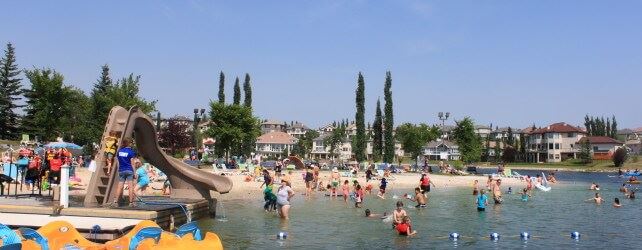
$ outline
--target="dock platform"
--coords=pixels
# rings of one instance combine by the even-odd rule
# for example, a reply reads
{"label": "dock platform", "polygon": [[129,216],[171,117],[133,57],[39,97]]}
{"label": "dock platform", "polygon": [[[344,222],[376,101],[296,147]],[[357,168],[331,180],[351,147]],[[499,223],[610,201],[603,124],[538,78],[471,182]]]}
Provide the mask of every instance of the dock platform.
{"label": "dock platform", "polygon": [[[100,241],[107,241],[115,239],[128,232],[135,225],[142,220],[152,220],[165,230],[170,230],[185,223],[190,216],[193,221],[210,215],[209,201],[202,199],[174,199],[167,197],[149,196],[151,197],[142,197],[143,203],[139,203],[136,207],[105,208],[99,207],[90,208],[71,203],[71,207],[62,209],[59,215],[53,215],[53,201],[30,198],[23,198],[17,199],[9,197],[0,197],[0,222],[12,228],[26,227],[36,229],[52,221],[60,220],[69,221],[85,238]],[[92,229],[96,224],[101,228],[98,234],[92,234]]]}

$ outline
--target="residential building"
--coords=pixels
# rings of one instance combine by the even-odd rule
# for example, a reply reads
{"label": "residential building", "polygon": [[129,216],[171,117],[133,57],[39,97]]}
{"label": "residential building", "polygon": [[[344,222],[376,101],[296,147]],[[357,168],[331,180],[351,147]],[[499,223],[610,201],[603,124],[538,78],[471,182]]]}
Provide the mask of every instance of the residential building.
{"label": "residential building", "polygon": [[276,131],[274,132],[270,132],[262,135],[257,138],[255,148],[256,154],[261,157],[284,157],[283,152],[286,151],[291,152],[294,145],[297,143],[298,139],[284,132]]}
{"label": "residential building", "polygon": [[461,155],[460,154],[458,145],[454,142],[446,140],[436,140],[427,143],[423,149],[423,155],[429,160],[459,160]]}
{"label": "residential building", "polygon": [[633,129],[627,129],[619,130],[618,133],[618,139],[624,140],[625,144],[629,151],[629,153],[636,154],[642,154],[642,126],[641,128]]}
{"label": "residential building", "polygon": [[325,144],[325,139],[332,135],[330,134],[332,133],[321,133],[318,138],[313,139],[313,143],[310,155],[314,159],[329,159],[330,157],[330,148],[329,146]]}
{"label": "residential building", "polygon": [[578,148],[580,148],[582,144],[588,142],[590,144],[593,155],[593,159],[598,160],[607,160],[611,159],[614,152],[619,148],[624,146],[624,143],[610,137],[604,136],[588,136],[579,140],[576,146]]}
{"label": "residential building", "polygon": [[311,130],[309,128],[302,123],[301,123],[297,121],[295,122],[293,121],[285,130],[285,132],[289,134],[298,139],[302,138],[308,130]]}
{"label": "residential building", "polygon": [[573,159],[577,158],[580,148],[576,146],[578,141],[582,138],[586,136],[586,132],[582,128],[561,122],[559,123],[555,123],[543,128],[536,129],[527,134],[526,142],[527,150],[526,160],[529,162],[560,162],[569,159]]}
{"label": "residential building", "polygon": [[272,132],[285,132],[286,126],[287,124],[283,122],[276,120],[271,119],[267,119],[262,122],[260,126],[262,134],[266,134]]}
{"label": "residential building", "polygon": [[483,139],[485,139],[489,136],[492,131],[493,130],[489,127],[484,125],[475,125],[475,133]]}
{"label": "residential building", "polygon": [[[500,128],[497,128],[490,133],[489,135],[491,140],[507,140],[509,136],[509,127],[504,127]],[[511,128],[512,136],[514,140],[515,141],[516,141],[520,140],[520,136],[521,132],[519,129]]]}

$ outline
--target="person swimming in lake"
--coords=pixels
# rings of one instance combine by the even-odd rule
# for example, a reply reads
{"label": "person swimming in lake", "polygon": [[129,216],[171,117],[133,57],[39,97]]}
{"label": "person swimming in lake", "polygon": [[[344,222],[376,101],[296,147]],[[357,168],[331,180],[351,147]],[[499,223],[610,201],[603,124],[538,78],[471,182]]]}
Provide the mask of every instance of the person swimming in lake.
{"label": "person swimming in lake", "polygon": [[413,230],[410,224],[410,220],[408,216],[403,216],[402,221],[398,224],[397,224],[395,228],[400,236],[412,236],[416,234],[417,232]]}
{"label": "person swimming in lake", "polygon": [[416,208],[425,208],[426,206],[426,197],[422,194],[421,193],[422,190],[418,187],[416,188],[415,189],[415,196],[412,198],[408,196],[406,196],[407,199],[417,202]]}
{"label": "person swimming in lake", "polygon": [[347,200],[349,195],[350,190],[349,181],[347,180],[345,180],[341,188],[342,188],[343,198],[345,203],[346,202],[347,204]]}
{"label": "person swimming in lake", "polygon": [[628,194],[628,188],[627,188],[625,183],[623,183],[619,190],[621,192],[626,194],[627,192]]}
{"label": "person swimming in lake", "polygon": [[331,191],[331,195],[337,196],[337,190],[339,186],[341,178],[337,168],[333,168],[331,176],[331,186],[332,184]]}
{"label": "person swimming in lake", "polygon": [[387,213],[385,212],[382,214],[380,214],[372,213],[370,209],[365,209],[365,217],[370,218],[380,218],[382,219],[386,217],[387,215]]}
{"label": "person swimming in lake", "polygon": [[487,180],[487,184],[486,186],[488,190],[492,190],[491,189],[494,181],[491,175],[489,175]]}
{"label": "person swimming in lake", "polygon": [[529,193],[532,192],[533,186],[532,180],[528,174],[526,177],[526,181],[527,185],[526,188]]}
{"label": "person swimming in lake", "polygon": [[393,212],[393,218],[392,222],[393,224],[393,228],[398,224],[402,222],[402,218],[405,216],[407,216],[407,212],[403,209],[404,204],[400,201],[397,201],[396,205],[396,209]]}
{"label": "person swimming in lake", "polygon": [[621,206],[619,198],[615,198],[614,200],[613,207],[618,208],[620,208],[622,205]]}
{"label": "person swimming in lake", "polygon": [[630,199],[635,199],[635,191],[631,190],[628,194],[625,194],[626,197]]}
{"label": "person swimming in lake", "polygon": [[387,185],[387,181],[386,178],[382,178],[380,184],[380,188],[379,192],[377,196],[381,198],[381,199],[385,199],[385,194]]}
{"label": "person swimming in lake", "polygon": [[478,180],[474,180],[473,185],[473,196],[474,196],[478,195],[479,191],[479,182]]}
{"label": "person swimming in lake", "polygon": [[549,175],[547,177],[547,181],[551,183],[556,183],[555,173],[549,173]]}
{"label": "person swimming in lake", "polygon": [[291,198],[295,195],[294,192],[287,182],[282,180],[281,185],[278,189],[276,194],[277,198],[276,203],[277,201],[277,210],[282,218],[286,220],[289,219],[289,211],[291,206],[290,203]]}
{"label": "person swimming in lake", "polygon": [[528,191],[525,187],[522,192],[518,193],[521,195],[521,200],[525,202],[529,200],[528,199],[532,196],[528,193]]}
{"label": "person swimming in lake", "polygon": [[596,188],[600,187],[594,182],[593,182],[589,188],[589,190],[596,190]]}
{"label": "person swimming in lake", "polygon": [[590,202],[594,202],[599,205],[600,204],[604,201],[603,200],[600,195],[599,193],[595,193],[595,196],[594,197],[587,200],[585,201]]}
{"label": "person swimming in lake", "polygon": [[482,189],[477,197],[476,201],[477,207],[477,211],[481,212],[484,211],[485,211],[485,209],[488,204],[488,198],[485,193],[485,190]]}

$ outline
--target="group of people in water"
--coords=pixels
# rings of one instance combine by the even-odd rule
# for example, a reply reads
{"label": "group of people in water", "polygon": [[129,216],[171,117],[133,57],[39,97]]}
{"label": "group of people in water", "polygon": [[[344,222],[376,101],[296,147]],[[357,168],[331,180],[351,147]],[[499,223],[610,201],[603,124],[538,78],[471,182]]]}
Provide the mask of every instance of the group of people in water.
{"label": "group of people in water", "polygon": [[[630,199],[635,199],[635,190],[637,190],[637,188],[629,188],[631,184],[627,184],[625,181],[619,189],[619,192],[623,194],[625,198]],[[604,199],[602,197],[599,192],[596,192],[593,197],[586,200],[588,202],[594,202],[594,203],[599,205],[603,203]],[[612,206],[616,208],[618,208],[622,207],[619,197],[615,197]],[[594,182],[590,185],[589,190],[596,191],[600,191],[600,185]]]}

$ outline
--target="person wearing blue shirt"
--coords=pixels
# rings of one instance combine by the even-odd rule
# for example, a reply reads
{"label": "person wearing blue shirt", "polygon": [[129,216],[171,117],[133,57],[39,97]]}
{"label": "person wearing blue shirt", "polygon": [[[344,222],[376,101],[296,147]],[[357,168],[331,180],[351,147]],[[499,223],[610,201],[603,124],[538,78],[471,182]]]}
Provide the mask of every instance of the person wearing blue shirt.
{"label": "person wearing blue shirt", "polygon": [[485,191],[483,188],[481,191],[480,189],[480,193],[477,197],[477,202],[476,200],[477,206],[477,211],[485,211],[485,208],[488,204],[488,198],[485,193]]}
{"label": "person wearing blue shirt", "polygon": [[131,147],[131,138],[124,138],[122,141],[121,147],[116,154],[118,162],[118,170],[119,180],[118,187],[116,190],[116,195],[112,204],[110,205],[113,207],[118,207],[118,202],[122,194],[125,183],[127,183],[129,190],[129,206],[134,208],[135,189],[134,182],[135,174],[133,168],[133,161],[136,157],[136,153]]}

